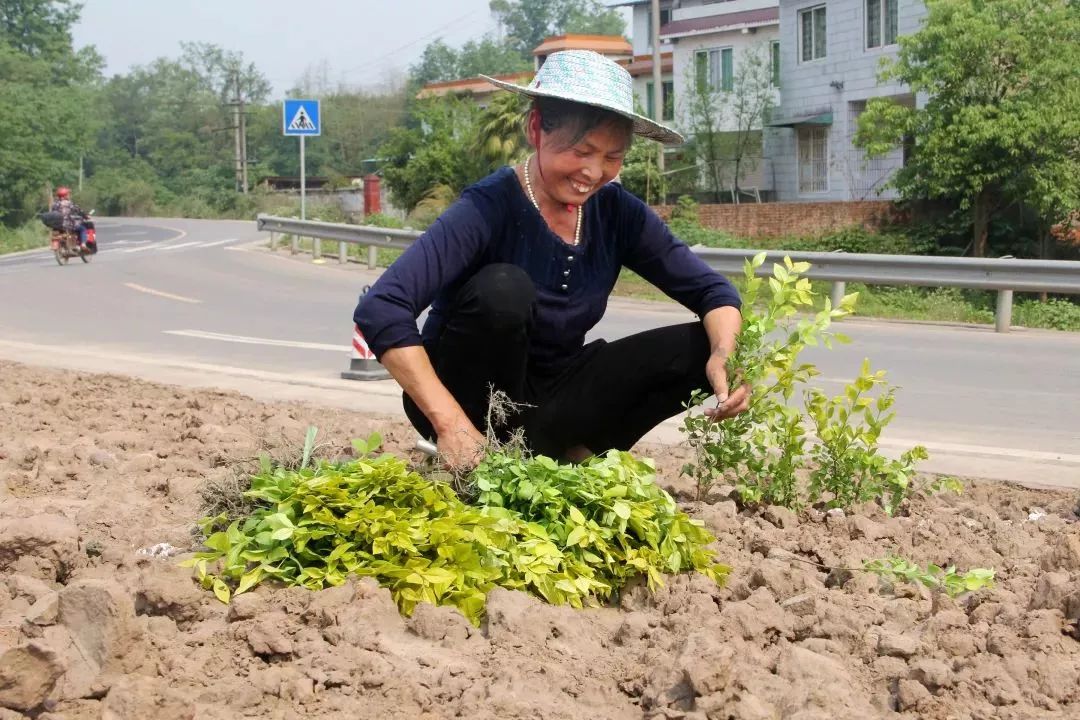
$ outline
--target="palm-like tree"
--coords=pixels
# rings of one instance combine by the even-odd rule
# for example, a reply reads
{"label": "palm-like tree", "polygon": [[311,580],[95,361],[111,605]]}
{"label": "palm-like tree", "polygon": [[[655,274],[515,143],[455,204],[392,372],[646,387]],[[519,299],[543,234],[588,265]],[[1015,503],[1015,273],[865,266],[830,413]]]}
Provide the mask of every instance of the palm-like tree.
{"label": "palm-like tree", "polygon": [[522,125],[522,120],[527,106],[527,98],[511,92],[503,92],[496,95],[480,117],[479,153],[493,168],[517,162],[525,156],[527,150]]}

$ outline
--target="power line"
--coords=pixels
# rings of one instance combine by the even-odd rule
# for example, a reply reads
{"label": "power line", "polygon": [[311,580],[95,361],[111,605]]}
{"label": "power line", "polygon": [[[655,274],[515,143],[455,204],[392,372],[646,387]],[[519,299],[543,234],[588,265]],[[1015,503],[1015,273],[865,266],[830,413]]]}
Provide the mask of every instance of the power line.
{"label": "power line", "polygon": [[446,30],[486,10],[478,9],[461,16],[438,29],[421,37],[415,39],[395,49],[382,54],[382,57],[375,60],[369,61],[350,68],[345,68],[339,72],[349,72],[367,68],[379,64],[385,60],[386,56],[392,55],[438,35],[444,34]]}

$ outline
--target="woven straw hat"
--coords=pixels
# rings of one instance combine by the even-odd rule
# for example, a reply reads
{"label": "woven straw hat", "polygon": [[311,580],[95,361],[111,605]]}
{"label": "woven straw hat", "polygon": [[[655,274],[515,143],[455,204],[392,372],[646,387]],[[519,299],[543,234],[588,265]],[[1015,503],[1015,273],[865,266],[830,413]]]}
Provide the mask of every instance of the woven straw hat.
{"label": "woven straw hat", "polygon": [[627,70],[613,61],[595,52],[586,50],[567,50],[551,54],[527,87],[480,75],[487,81],[501,88],[531,97],[550,97],[590,105],[608,110],[632,120],[634,134],[668,144],[683,143],[683,137],[676,131],[635,112],[632,79]]}

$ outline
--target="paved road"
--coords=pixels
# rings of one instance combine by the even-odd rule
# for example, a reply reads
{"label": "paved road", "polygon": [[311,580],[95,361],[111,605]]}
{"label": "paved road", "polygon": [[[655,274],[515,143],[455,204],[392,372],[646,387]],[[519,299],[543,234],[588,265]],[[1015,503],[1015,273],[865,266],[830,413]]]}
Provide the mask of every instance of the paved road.
{"label": "paved road", "polygon": [[[374,277],[357,266],[342,268],[331,258],[324,265],[264,250],[253,222],[103,219],[98,222],[99,253],[88,266],[75,262],[60,268],[46,251],[0,258],[0,356],[42,364],[119,372],[163,381],[234,388],[262,397],[311,400],[383,412],[397,412],[399,392],[392,383],[351,383],[337,378],[347,364],[352,309],[360,289]],[[1001,336],[983,328],[853,321],[843,327],[855,342],[832,351],[807,351],[822,370],[821,386],[833,391],[856,373],[864,356],[887,370],[899,386],[898,416],[886,436],[893,452],[918,441],[929,446],[934,457],[928,469],[1043,484],[1080,484],[1080,335],[1022,330]],[[691,319],[691,315],[676,306],[615,300],[594,335],[613,339],[643,329]],[[677,440],[674,422],[654,432],[653,439]]]}

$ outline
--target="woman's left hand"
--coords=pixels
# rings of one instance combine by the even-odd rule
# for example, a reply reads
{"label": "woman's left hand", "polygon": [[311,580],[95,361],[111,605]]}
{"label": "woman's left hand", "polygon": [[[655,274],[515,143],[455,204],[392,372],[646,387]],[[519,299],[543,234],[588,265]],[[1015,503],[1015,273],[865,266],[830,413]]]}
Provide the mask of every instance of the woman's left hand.
{"label": "woman's left hand", "polygon": [[726,354],[713,353],[708,360],[706,367],[706,375],[718,400],[718,406],[711,408],[706,408],[704,414],[713,420],[721,420],[734,417],[748,409],[751,395],[750,388],[747,384],[742,383],[733,391],[729,393],[729,383],[726,362]]}

